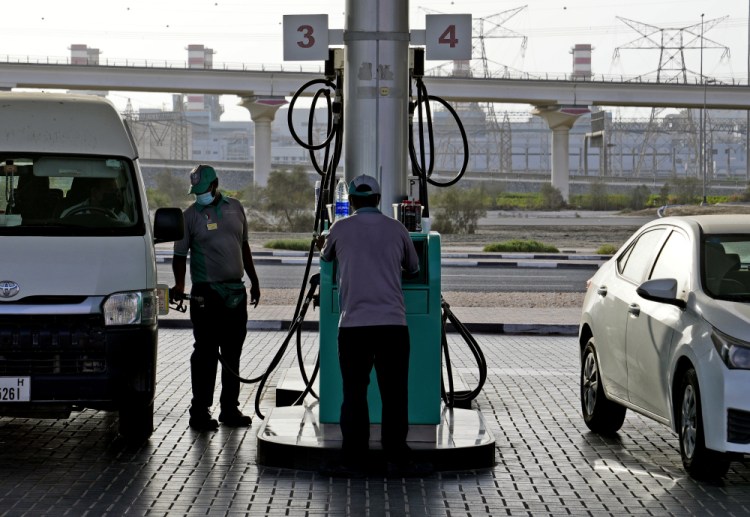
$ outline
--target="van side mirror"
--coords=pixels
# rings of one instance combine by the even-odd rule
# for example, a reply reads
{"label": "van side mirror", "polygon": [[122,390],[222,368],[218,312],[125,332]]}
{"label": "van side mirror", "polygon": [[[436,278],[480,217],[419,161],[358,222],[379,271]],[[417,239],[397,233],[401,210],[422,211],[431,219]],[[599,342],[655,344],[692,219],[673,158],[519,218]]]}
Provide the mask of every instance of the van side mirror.
{"label": "van side mirror", "polygon": [[178,208],[160,208],[156,210],[154,221],[154,244],[166,242],[171,242],[181,240],[184,235],[184,229],[183,212]]}

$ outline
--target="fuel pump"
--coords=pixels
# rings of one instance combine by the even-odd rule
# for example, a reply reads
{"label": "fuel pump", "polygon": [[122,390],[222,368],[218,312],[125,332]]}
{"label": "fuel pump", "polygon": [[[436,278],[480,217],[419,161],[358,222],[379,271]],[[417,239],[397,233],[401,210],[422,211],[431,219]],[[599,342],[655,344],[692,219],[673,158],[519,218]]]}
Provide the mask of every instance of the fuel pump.
{"label": "fuel pump", "polygon": [[[295,140],[310,152],[311,162],[322,178],[316,206],[315,227],[300,297],[295,314],[298,337],[298,361],[306,387],[297,402],[310,392],[319,367],[319,399],[297,413],[281,412],[277,422],[266,422],[258,434],[258,460],[261,464],[298,467],[317,450],[327,450],[326,440],[337,433],[339,417],[343,395],[337,349],[339,310],[335,263],[321,262],[319,282],[320,344],[314,374],[309,377],[304,370],[299,342],[299,316],[303,317],[315,286],[311,286],[305,301],[301,302],[309,274],[315,240],[333,221],[327,220],[326,206],[332,202],[337,166],[344,148],[344,181],[364,173],[376,177],[381,188],[381,211],[387,214],[394,205],[394,216],[406,224],[419,255],[421,273],[416,279],[404,280],[402,286],[411,340],[409,380],[409,426],[441,429],[447,421],[446,433],[453,434],[456,421],[452,410],[478,396],[487,373],[481,349],[441,297],[440,235],[419,224],[417,216],[430,216],[427,185],[452,186],[462,178],[468,163],[468,141],[457,113],[447,102],[429,94],[422,80],[424,73],[424,51],[409,48],[408,0],[346,0],[348,25],[343,34],[344,49],[329,50],[325,79],[309,81],[294,95],[289,107],[289,126]],[[430,102],[439,103],[454,117],[464,143],[464,162],[454,178],[443,183],[433,178],[435,149]],[[478,387],[467,392],[455,392],[446,332],[448,321],[465,337],[480,370]],[[494,439],[483,424],[481,414],[473,413],[468,420],[479,423],[470,451],[462,450],[450,466],[476,468],[494,464]],[[306,140],[299,137],[292,124],[296,100],[303,94],[313,97]],[[296,32],[304,35],[297,47],[309,48],[319,32],[320,15],[313,15],[315,24],[299,15],[288,32],[294,37]],[[313,141],[312,125],[316,103],[324,98],[328,109],[326,137],[319,144]],[[376,376],[372,373],[368,393],[371,423],[379,423],[381,406]],[[275,456],[280,450],[282,422],[290,422],[288,441],[293,449],[284,460]],[[291,336],[291,331],[272,364],[275,368]],[[414,178],[407,195],[408,161]],[[448,382],[443,381],[441,357],[445,357]],[[455,39],[455,27],[451,25],[440,38],[450,33]],[[301,415],[298,424],[284,415]],[[315,437],[308,440],[307,423]],[[307,90],[317,86],[321,89],[311,94]],[[324,154],[320,164],[315,153]],[[431,445],[438,450],[443,446],[436,442]],[[261,391],[260,387],[256,399],[256,412]],[[468,33],[470,41],[470,18],[468,14]]]}

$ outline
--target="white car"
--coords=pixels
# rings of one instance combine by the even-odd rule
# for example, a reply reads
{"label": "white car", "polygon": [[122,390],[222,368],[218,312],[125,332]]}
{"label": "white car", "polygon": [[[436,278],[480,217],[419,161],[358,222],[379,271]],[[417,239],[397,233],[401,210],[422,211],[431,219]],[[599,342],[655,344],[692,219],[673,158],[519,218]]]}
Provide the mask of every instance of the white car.
{"label": "white car", "polygon": [[750,215],[705,215],[657,219],[641,227],[590,280],[584,302],[579,332],[581,366],[580,393],[584,420],[590,430],[602,434],[615,433],[621,428],[628,408],[671,427],[678,435],[683,466],[692,477],[703,479],[725,476],[733,456],[750,453]]}

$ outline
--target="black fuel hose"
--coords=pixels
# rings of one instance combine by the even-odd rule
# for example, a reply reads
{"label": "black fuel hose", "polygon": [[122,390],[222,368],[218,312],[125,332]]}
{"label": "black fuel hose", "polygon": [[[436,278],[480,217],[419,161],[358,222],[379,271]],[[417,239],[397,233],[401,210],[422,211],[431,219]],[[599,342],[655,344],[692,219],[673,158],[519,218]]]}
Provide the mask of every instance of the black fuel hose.
{"label": "black fuel hose", "polygon": [[[452,186],[462,179],[468,166],[469,154],[469,146],[465,129],[455,109],[442,98],[429,94],[420,74],[415,73],[414,80],[416,91],[416,101],[409,104],[410,125],[408,146],[412,169],[419,178],[419,189],[420,201],[423,206],[423,217],[429,217],[429,198],[427,188],[428,183],[438,187]],[[447,407],[454,407],[456,402],[467,402],[476,398],[485,384],[487,373],[486,361],[479,345],[468,330],[450,309],[450,305],[441,297],[441,347],[444,358],[448,387],[441,372],[441,395]],[[431,178],[435,163],[435,149],[433,119],[429,103],[434,101],[442,105],[456,121],[464,148],[464,155],[462,165],[454,178],[444,183]],[[447,340],[447,321],[449,321],[460,334],[468,345],[476,361],[479,372],[479,381],[476,388],[467,392],[456,392],[454,386],[453,370],[450,358],[450,352]],[[417,120],[418,150],[415,143],[414,132],[414,118],[415,112]]]}
{"label": "black fuel hose", "polygon": [[[292,338],[295,334],[301,332],[301,326],[310,303],[313,299],[319,284],[319,274],[315,274],[310,279],[310,287],[303,303],[296,314],[285,339],[262,376],[260,383],[256,392],[255,403],[255,412],[261,420],[265,418],[260,409],[260,404],[266,383],[281,361]],[[309,392],[310,388],[313,385],[318,369],[317,363],[314,372],[306,384],[305,394]],[[301,396],[296,403],[301,403]],[[305,375],[304,368],[302,368],[302,374]]]}
{"label": "black fuel hose", "polygon": [[[429,198],[427,188],[428,183],[438,187],[447,187],[455,184],[462,179],[467,169],[469,160],[469,149],[468,140],[465,129],[455,109],[447,102],[441,98],[428,93],[421,76],[416,76],[414,81],[416,90],[416,101],[411,103],[409,108],[410,124],[408,148],[412,169],[419,180],[420,201],[423,207],[423,217],[429,217]],[[430,105],[432,101],[440,103],[448,111],[456,122],[461,138],[464,151],[462,164],[458,172],[450,181],[442,182],[431,178],[434,170],[435,160],[435,149],[433,120]],[[414,136],[414,116],[415,112],[417,117],[417,131],[419,146],[417,151]],[[427,139],[425,144],[425,132]]]}
{"label": "black fuel hose", "polygon": [[[335,174],[343,149],[343,119],[341,107],[341,94],[343,87],[343,76],[337,72],[335,83],[328,79],[316,79],[304,84],[293,96],[288,112],[288,125],[293,138],[308,151],[315,170],[322,176],[321,187],[317,196],[313,236],[311,240],[301,287],[294,313],[293,321],[286,339],[272,361],[256,394],[255,412],[261,419],[265,418],[260,411],[260,401],[264,385],[271,373],[278,365],[285,352],[292,335],[296,334],[297,363],[306,388],[293,404],[299,405],[309,393],[318,398],[312,387],[319,371],[319,357],[316,358],[314,369],[311,375],[307,375],[302,354],[301,325],[310,302],[314,297],[314,291],[319,283],[319,273],[309,277],[316,244],[316,236],[323,231],[326,218],[326,204],[332,201],[335,182]],[[293,113],[295,104],[300,95],[309,88],[319,84],[324,86],[315,93],[308,117],[307,142],[301,140],[293,128]],[[325,97],[327,105],[327,128],[326,137],[322,143],[318,144],[313,143],[313,126],[316,104],[321,97]],[[315,151],[324,150],[323,164],[318,162]],[[311,286],[307,296],[304,295],[308,277]],[[334,89],[334,101],[331,102],[330,89]]]}
{"label": "black fuel hose", "polygon": [[[442,397],[445,403],[449,407],[454,407],[456,401],[467,402],[474,400],[479,395],[486,381],[487,373],[487,366],[485,357],[478,343],[474,338],[469,330],[459,320],[451,310],[449,304],[441,297],[442,319],[441,344],[445,359],[446,371],[448,378],[448,389],[446,390],[441,374],[441,387]],[[449,321],[464,339],[473,355],[476,362],[479,373],[479,377],[477,385],[473,390],[464,392],[455,392],[454,387],[452,370],[447,339],[446,321]]]}

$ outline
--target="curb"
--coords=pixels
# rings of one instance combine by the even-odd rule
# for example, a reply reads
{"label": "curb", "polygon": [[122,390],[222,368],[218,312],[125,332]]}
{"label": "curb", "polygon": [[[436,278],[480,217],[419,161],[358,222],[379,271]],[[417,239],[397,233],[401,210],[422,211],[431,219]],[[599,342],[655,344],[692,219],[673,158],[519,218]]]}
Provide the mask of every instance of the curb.
{"label": "curb", "polygon": [[[530,335],[557,335],[574,336],[578,334],[578,324],[541,324],[531,323],[523,324],[491,323],[474,322],[462,324],[472,333],[481,334]],[[248,320],[246,328],[250,331],[285,331],[291,327],[291,320]],[[159,321],[159,327],[165,329],[192,329],[192,322],[188,319],[164,319]],[[302,331],[317,332],[320,324],[316,321],[302,321]],[[457,331],[449,321],[446,325],[447,332],[456,333]]]}
{"label": "curb", "polygon": [[[599,256],[584,255],[578,256],[574,255],[516,254],[501,254],[447,253],[441,255],[441,267],[477,267],[518,268],[597,269],[610,257],[605,255]],[[299,252],[253,252],[253,258],[255,265],[304,265],[308,262],[306,253]],[[171,264],[173,255],[162,252],[157,254],[156,259],[157,263]],[[312,265],[319,265],[319,260],[317,256],[312,259]]]}

